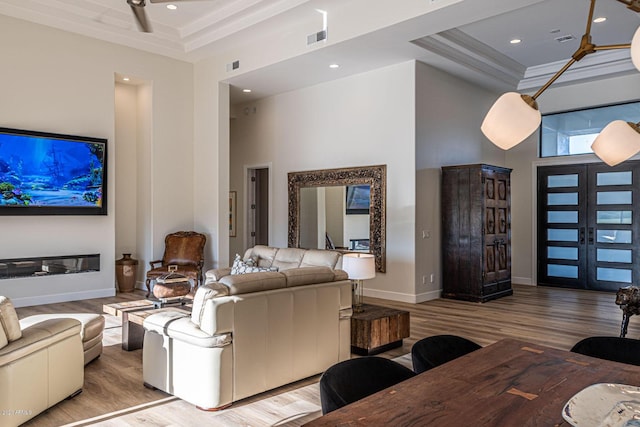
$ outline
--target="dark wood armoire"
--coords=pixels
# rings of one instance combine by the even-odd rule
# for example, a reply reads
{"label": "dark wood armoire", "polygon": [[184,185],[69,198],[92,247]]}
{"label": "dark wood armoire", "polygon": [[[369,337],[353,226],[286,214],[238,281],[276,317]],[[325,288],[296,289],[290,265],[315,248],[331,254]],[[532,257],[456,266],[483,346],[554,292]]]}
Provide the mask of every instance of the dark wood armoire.
{"label": "dark wood armoire", "polygon": [[482,302],[512,294],[511,281],[510,201],[510,177],[511,169],[483,164],[442,167],[441,211],[442,215],[442,257],[443,297]]}

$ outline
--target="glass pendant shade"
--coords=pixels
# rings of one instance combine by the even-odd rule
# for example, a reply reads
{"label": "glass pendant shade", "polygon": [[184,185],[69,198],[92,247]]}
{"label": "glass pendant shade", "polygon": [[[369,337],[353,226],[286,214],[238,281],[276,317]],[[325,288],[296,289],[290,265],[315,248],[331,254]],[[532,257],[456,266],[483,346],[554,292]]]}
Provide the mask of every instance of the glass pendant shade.
{"label": "glass pendant shade", "polygon": [[636,31],[631,43],[630,52],[632,61],[635,67],[640,71],[640,26]]}
{"label": "glass pendant shade", "polygon": [[640,134],[631,124],[621,120],[615,120],[607,125],[600,133],[593,143],[591,147],[595,154],[611,167],[629,159],[640,151]]}
{"label": "glass pendant shade", "polygon": [[493,143],[502,149],[507,150],[520,143],[533,133],[539,126],[541,122],[541,115],[539,111],[527,103],[521,94],[514,92],[509,92],[504,94],[496,101],[487,114],[482,124],[481,129],[485,136]]}

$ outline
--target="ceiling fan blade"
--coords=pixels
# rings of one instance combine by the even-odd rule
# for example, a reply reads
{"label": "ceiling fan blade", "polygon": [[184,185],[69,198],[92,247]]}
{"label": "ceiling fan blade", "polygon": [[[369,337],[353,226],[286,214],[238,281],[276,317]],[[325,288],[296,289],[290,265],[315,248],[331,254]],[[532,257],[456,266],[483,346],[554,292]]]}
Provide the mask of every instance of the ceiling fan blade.
{"label": "ceiling fan blade", "polygon": [[135,5],[129,2],[132,11],[136,19],[136,22],[140,31],[148,33],[152,32],[151,27],[147,19],[146,13],[144,9],[144,2],[140,5]]}

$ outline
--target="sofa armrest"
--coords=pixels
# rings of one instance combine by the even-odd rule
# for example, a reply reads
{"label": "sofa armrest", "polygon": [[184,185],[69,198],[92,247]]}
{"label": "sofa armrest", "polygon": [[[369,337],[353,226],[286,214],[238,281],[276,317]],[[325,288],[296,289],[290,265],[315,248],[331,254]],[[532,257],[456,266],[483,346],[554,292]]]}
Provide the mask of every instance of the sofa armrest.
{"label": "sofa armrest", "polygon": [[205,284],[218,281],[223,277],[227,276],[231,274],[231,268],[227,267],[227,268],[212,269],[207,271],[205,274]]}
{"label": "sofa armrest", "polygon": [[146,318],[143,323],[144,327],[147,331],[152,331],[162,335],[200,347],[210,348],[221,347],[231,344],[232,340],[232,333],[227,333],[215,334],[211,335],[201,329],[191,321],[189,317],[176,312],[160,312]]}
{"label": "sofa armrest", "polygon": [[335,269],[334,272],[335,276],[334,280],[336,281],[345,280],[349,280],[348,273],[345,271],[341,269]]}
{"label": "sofa armrest", "polygon": [[151,315],[144,319],[143,324],[143,328],[148,331],[152,331],[162,335],[166,335],[166,331],[171,323],[181,318],[190,317],[190,316],[187,312],[173,311],[162,311]]}
{"label": "sofa armrest", "polygon": [[78,320],[69,318],[59,318],[57,319],[52,319],[37,323],[22,330],[22,337],[16,340],[11,342],[0,350],[0,366],[5,366],[40,350],[50,346],[73,335],[77,335],[79,345],[80,343],[81,324]]}

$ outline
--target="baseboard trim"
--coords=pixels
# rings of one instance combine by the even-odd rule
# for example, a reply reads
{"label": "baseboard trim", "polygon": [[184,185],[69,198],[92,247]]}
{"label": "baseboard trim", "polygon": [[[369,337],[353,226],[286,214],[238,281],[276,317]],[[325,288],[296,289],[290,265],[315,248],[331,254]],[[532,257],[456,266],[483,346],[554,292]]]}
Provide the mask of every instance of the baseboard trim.
{"label": "baseboard trim", "polygon": [[39,295],[39,296],[16,298],[12,298],[12,302],[15,307],[22,307],[72,301],[80,300],[115,296],[116,292],[115,288],[108,288],[106,289],[102,289],[86,291],[65,293],[61,294]]}
{"label": "baseboard trim", "polygon": [[522,285],[535,286],[532,279],[531,278],[523,277],[512,277],[512,283],[515,284]]}
{"label": "baseboard trim", "polygon": [[[365,287],[364,292],[365,296],[376,298],[415,304],[441,298],[442,289],[421,293],[416,295],[373,289],[369,289]],[[512,277],[512,283],[514,284],[532,286],[536,286],[531,278],[523,277]]]}
{"label": "baseboard trim", "polygon": [[374,289],[367,289],[365,286],[364,292],[365,296],[408,303],[414,303],[414,304],[440,298],[441,294],[441,290],[431,291],[419,294],[418,295],[401,293]]}
{"label": "baseboard trim", "polygon": [[426,292],[416,295],[416,299],[415,303],[419,303],[423,302],[437,299],[441,298],[442,290],[443,289],[437,289],[439,290]]}

